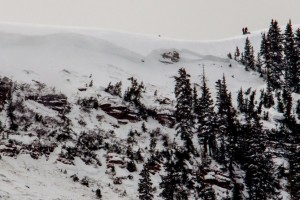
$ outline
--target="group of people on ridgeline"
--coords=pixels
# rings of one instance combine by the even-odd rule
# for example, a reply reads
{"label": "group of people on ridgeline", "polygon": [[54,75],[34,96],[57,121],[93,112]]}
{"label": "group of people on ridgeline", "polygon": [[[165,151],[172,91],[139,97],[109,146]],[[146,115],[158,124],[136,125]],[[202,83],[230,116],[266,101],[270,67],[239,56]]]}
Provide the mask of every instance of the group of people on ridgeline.
{"label": "group of people on ridgeline", "polygon": [[245,28],[242,28],[243,35],[248,34],[250,34],[250,32],[248,32],[248,28],[247,27],[243,27]]}

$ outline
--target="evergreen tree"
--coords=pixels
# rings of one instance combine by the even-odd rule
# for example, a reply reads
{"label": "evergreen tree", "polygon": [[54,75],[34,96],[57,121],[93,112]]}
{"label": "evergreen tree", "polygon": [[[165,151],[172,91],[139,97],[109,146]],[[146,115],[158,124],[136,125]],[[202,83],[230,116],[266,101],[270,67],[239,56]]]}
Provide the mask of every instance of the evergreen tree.
{"label": "evergreen tree", "polygon": [[237,141],[238,133],[238,127],[239,125],[236,116],[236,112],[232,105],[231,97],[231,93],[228,93],[227,89],[225,76],[223,76],[223,80],[218,80],[216,83],[217,94],[217,98],[216,105],[218,109],[218,113],[216,121],[217,121],[219,133],[220,147],[218,151],[217,161],[225,166],[229,163],[228,168],[232,173],[233,167],[233,162],[235,158]]}
{"label": "evergreen tree", "polygon": [[255,64],[254,53],[253,48],[248,37],[246,39],[244,50],[244,60],[245,70],[248,71],[251,69],[251,70],[255,70]]}
{"label": "evergreen tree", "polygon": [[167,163],[165,163],[164,167],[167,174],[165,176],[161,176],[162,182],[161,180],[160,187],[161,189],[162,187],[161,197],[162,195],[163,199],[170,200],[175,200],[176,194],[178,193],[177,186],[179,183],[178,176],[175,168],[175,164],[173,160],[170,158]]}
{"label": "evergreen tree", "polygon": [[285,106],[284,119],[283,123],[287,126],[288,129],[292,130],[296,124],[296,121],[293,115],[292,114],[292,98],[291,93],[288,89],[284,88],[282,97],[283,97],[284,104]]}
{"label": "evergreen tree", "polygon": [[291,20],[290,20],[286,27],[286,29],[284,35],[284,49],[286,66],[285,75],[285,81],[286,85],[285,86],[293,91],[298,92],[299,92],[297,86],[299,83],[300,79],[299,75],[300,69],[300,50],[298,53],[297,50],[297,46],[295,40],[295,38],[292,27]]}
{"label": "evergreen tree", "polygon": [[234,54],[234,60],[238,61],[239,63],[240,59],[240,51],[238,47],[237,45],[236,50]]}
{"label": "evergreen tree", "polygon": [[263,33],[262,36],[261,44],[260,49],[260,54],[263,58],[266,62],[266,56],[269,51],[269,46],[267,38],[265,33]]}
{"label": "evergreen tree", "polygon": [[105,90],[103,91],[110,93],[112,95],[121,97],[122,95],[121,90],[122,84],[121,80],[120,82],[118,82],[114,85],[111,84],[111,81]]}
{"label": "evergreen tree", "polygon": [[193,90],[193,112],[196,113],[197,111],[199,102],[198,101],[198,96],[197,92],[196,85],[194,85]]}
{"label": "evergreen tree", "polygon": [[218,80],[216,83],[216,88],[217,92],[216,97],[216,105],[218,109],[218,114],[224,115],[231,106],[230,97],[229,98],[227,87],[225,75],[223,74],[222,82],[221,80]]}
{"label": "evergreen tree", "polygon": [[243,197],[242,189],[243,190],[240,184],[236,183],[234,183],[234,185],[232,195],[232,200],[241,200],[245,199]]}
{"label": "evergreen tree", "polygon": [[245,65],[245,60],[244,53],[242,51],[240,58],[240,63],[243,65]]}
{"label": "evergreen tree", "polygon": [[284,105],[281,98],[281,93],[279,92],[276,93],[277,101],[277,108],[278,112],[283,113],[284,113],[284,109],[285,111],[284,106]]}
{"label": "evergreen tree", "polygon": [[283,74],[284,66],[285,68],[283,57],[283,36],[282,36],[280,28],[277,21],[272,19],[271,24],[268,33],[270,45],[270,62],[271,60],[270,67],[270,81],[272,88],[276,89],[281,88],[282,83],[281,80],[281,75]]}
{"label": "evergreen tree", "polygon": [[196,86],[194,83],[193,92],[193,124],[194,126],[197,122],[197,113],[199,110],[199,101],[197,91]]}
{"label": "evergreen tree", "polygon": [[230,104],[230,106],[226,114],[226,132],[228,143],[226,148],[227,150],[227,156],[229,160],[228,165],[229,163],[228,168],[230,177],[233,178],[233,171],[234,171],[233,167],[233,163],[237,156],[237,147],[239,146],[238,142],[238,138],[239,134],[238,127],[240,126],[236,116],[236,112],[234,108],[232,107],[231,102],[231,94],[229,94]]}
{"label": "evergreen tree", "polygon": [[192,169],[190,169],[191,163],[188,161],[191,159],[191,155],[188,152],[181,148],[176,148],[175,151],[176,162],[175,163],[175,167],[177,171],[177,173],[179,177],[179,181],[178,188],[179,192],[176,196],[177,199],[187,200],[190,195],[190,191],[194,190],[194,178],[192,174]]}
{"label": "evergreen tree", "polygon": [[[162,189],[162,191],[161,196],[165,199],[169,200],[178,199],[187,200],[188,198],[189,193],[193,188],[193,183],[191,183],[190,174],[187,168],[186,163],[186,159],[189,159],[189,154],[185,151],[179,150],[178,147],[167,152],[167,161],[164,165],[165,171],[166,171],[166,175],[165,176],[161,176],[162,180],[163,181],[159,184]],[[176,145],[175,143],[174,146]]]}
{"label": "evergreen tree", "polygon": [[256,91],[253,91],[250,96],[249,100],[246,106],[247,106],[246,111],[246,118],[253,118],[255,114],[256,116],[257,114],[257,112],[255,110],[255,99]]}
{"label": "evergreen tree", "polygon": [[299,120],[300,120],[300,100],[298,100],[296,106],[296,113]]}
{"label": "evergreen tree", "polygon": [[263,102],[265,107],[268,108],[272,107],[274,104],[274,100],[272,92],[271,85],[268,77],[267,80],[267,89],[265,93],[264,94],[264,98]]}
{"label": "evergreen tree", "polygon": [[[216,151],[216,138],[214,130],[214,121],[215,121],[214,117],[215,117],[213,101],[211,97],[211,94],[208,87],[207,88],[206,77],[204,71],[203,72],[203,76],[201,88],[201,95],[198,101],[198,104],[196,112],[195,112],[198,119],[198,125],[197,129],[198,133],[199,144],[203,146],[204,154],[204,156],[206,156],[208,152],[210,156],[211,155]],[[209,153],[208,151],[209,148]]]}
{"label": "evergreen tree", "polygon": [[142,93],[146,92],[145,91],[145,88],[142,81],[140,84],[139,84],[135,78],[131,77],[132,78],[127,79],[131,81],[131,87],[128,87],[124,95],[124,101],[130,102],[132,104],[137,108],[139,113],[142,118],[146,120],[148,116],[147,110],[144,104],[141,103]]}
{"label": "evergreen tree", "polygon": [[141,178],[139,183],[138,186],[139,195],[139,199],[144,200],[152,200],[153,198],[152,190],[153,192],[152,184],[150,176],[150,171],[149,171],[147,163],[143,165],[143,168],[140,174]]}
{"label": "evergreen tree", "polygon": [[237,100],[237,108],[241,111],[239,112],[244,112],[245,104],[244,106],[244,101],[243,92],[242,88],[238,91]]}
{"label": "evergreen tree", "polygon": [[295,200],[300,199],[300,149],[296,147],[298,146],[295,144],[293,144],[291,149],[289,157],[289,173],[288,177],[290,196],[291,194],[291,200]]}
{"label": "evergreen tree", "polygon": [[262,65],[261,56],[259,52],[257,56],[256,66],[256,70],[260,75],[260,77],[263,77],[264,75],[262,68]]}
{"label": "evergreen tree", "polygon": [[193,115],[193,103],[192,99],[193,99],[191,86],[189,76],[190,78],[190,75],[186,73],[185,69],[181,68],[180,70],[179,68],[179,76],[175,77],[176,84],[175,85],[175,96],[177,101],[176,104],[175,108],[176,128],[177,134],[179,134],[184,142],[185,144],[186,151],[190,152],[194,152],[194,146],[192,141],[193,135],[192,129],[193,127],[193,120],[194,122]]}
{"label": "evergreen tree", "polygon": [[293,77],[292,75],[293,83],[293,91],[299,94],[300,92],[300,29],[297,29],[296,34],[295,32],[295,36],[296,54],[297,58],[296,67],[292,69]]}
{"label": "evergreen tree", "polygon": [[243,168],[246,172],[245,182],[247,186],[249,197],[249,199],[274,199],[278,194],[277,190],[278,190],[280,186],[277,179],[276,179],[271,155],[265,152],[266,148],[265,140],[266,141],[265,137],[266,133],[262,128],[262,126],[257,115],[255,117],[247,121],[247,122],[243,127],[243,138],[242,147],[244,147],[243,155],[239,161],[242,163]]}
{"label": "evergreen tree", "polygon": [[264,69],[263,73],[265,76],[266,79],[268,74],[269,76],[271,68],[271,63],[270,46],[270,42],[269,35],[265,36],[267,35],[264,33],[262,34],[262,38],[260,50],[260,54],[263,60],[262,63],[264,67]]}

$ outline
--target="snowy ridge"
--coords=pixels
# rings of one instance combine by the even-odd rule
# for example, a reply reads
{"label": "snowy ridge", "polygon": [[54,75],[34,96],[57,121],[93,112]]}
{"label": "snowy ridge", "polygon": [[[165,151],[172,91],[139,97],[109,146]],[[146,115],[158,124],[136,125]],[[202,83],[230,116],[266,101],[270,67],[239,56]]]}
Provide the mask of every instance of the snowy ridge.
{"label": "snowy ridge", "polygon": [[[217,41],[182,41],[142,35],[102,30],[67,28],[36,27],[24,25],[18,25],[0,24],[0,77],[6,77],[19,84],[13,97],[13,101],[22,102],[23,108],[16,108],[17,113],[32,122],[39,121],[38,117],[49,120],[46,126],[43,121],[31,124],[26,132],[24,128],[8,135],[5,141],[10,139],[28,146],[37,141],[42,144],[47,144],[50,149],[54,143],[54,138],[47,140],[52,130],[62,131],[57,127],[67,127],[73,129],[70,141],[58,143],[54,148],[53,152],[47,152],[34,160],[29,152],[12,157],[4,156],[0,160],[0,188],[0,199],[87,199],[97,199],[95,192],[100,187],[104,199],[138,199],[137,193],[139,176],[143,163],[137,163],[137,172],[131,173],[121,165],[129,159],[122,155],[109,154],[103,148],[97,149],[91,157],[91,164],[86,164],[80,156],[75,156],[72,164],[63,163],[59,156],[69,147],[74,147],[83,132],[103,134],[103,142],[114,142],[122,149],[127,148],[126,141],[130,130],[137,130],[140,134],[137,140],[141,143],[142,155],[149,157],[147,148],[150,143],[149,134],[141,133],[142,120],[119,120],[105,110],[108,103],[117,109],[125,105],[121,98],[112,96],[103,90],[108,84],[122,81],[122,94],[130,84],[128,78],[135,77],[139,82],[143,81],[146,91],[143,95],[142,102],[146,107],[158,111],[162,114],[168,114],[174,110],[174,77],[183,66],[191,76],[192,82],[200,85],[201,77],[204,69],[213,98],[215,95],[215,82],[225,74],[228,88],[232,94],[233,104],[236,104],[237,93],[240,88],[258,90],[265,88],[265,83],[259,76],[258,72],[246,72],[243,66],[236,62],[227,58],[227,54],[234,51],[237,45],[242,50],[247,36],[249,36],[254,49],[258,50],[261,38],[261,30],[249,35]],[[56,94],[63,101],[61,94],[65,95],[71,107],[69,112],[64,116],[52,107],[37,100],[36,96],[45,97],[50,94]],[[157,119],[149,118],[146,124],[148,131],[160,128],[162,136],[168,135],[171,141],[175,134],[174,128],[163,125]],[[78,102],[92,97],[101,105],[99,109],[89,108],[87,112]],[[153,199],[161,199],[159,186],[160,176],[166,172],[162,171],[152,176],[152,181],[156,189]],[[175,51],[180,55],[179,61],[175,62],[162,58],[162,54]],[[270,121],[264,121],[264,126],[276,128],[272,120],[283,117],[275,111],[270,113]],[[7,105],[0,115],[0,120],[3,126],[9,127],[9,120],[6,113]],[[81,180],[87,177],[89,181],[89,188],[69,178],[74,174]],[[218,200],[226,196],[226,189],[214,186]],[[114,172],[108,167],[111,160],[117,163]],[[164,105],[157,102],[166,98],[169,103]],[[122,178],[122,184],[115,184],[116,178]],[[157,145],[158,150],[164,148],[161,141]],[[35,134],[43,128],[48,133]],[[26,128],[26,119],[19,125]],[[138,151],[139,147],[135,147],[132,151]],[[300,99],[296,94],[294,100]],[[71,121],[66,122],[63,116]],[[134,112],[130,117],[136,117]],[[7,147],[0,145],[0,149]],[[96,161],[102,163],[97,166]],[[157,91],[157,96],[152,95]],[[20,149],[26,152],[30,150]],[[287,194],[282,192],[283,197]]]}

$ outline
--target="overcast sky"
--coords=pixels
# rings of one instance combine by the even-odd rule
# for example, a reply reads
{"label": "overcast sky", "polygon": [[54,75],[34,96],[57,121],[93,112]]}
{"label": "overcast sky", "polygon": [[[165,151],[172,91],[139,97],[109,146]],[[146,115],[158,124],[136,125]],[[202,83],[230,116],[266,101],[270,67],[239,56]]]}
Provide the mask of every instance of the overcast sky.
{"label": "overcast sky", "polygon": [[57,25],[76,26],[95,27],[158,35],[159,34],[166,37],[195,40],[219,39],[239,35],[243,26],[247,26],[250,31],[256,30],[268,27],[272,18],[277,19],[281,25],[285,25],[291,17],[293,24],[300,24],[300,0],[0,0],[0,21],[6,22],[29,23],[34,24]]}

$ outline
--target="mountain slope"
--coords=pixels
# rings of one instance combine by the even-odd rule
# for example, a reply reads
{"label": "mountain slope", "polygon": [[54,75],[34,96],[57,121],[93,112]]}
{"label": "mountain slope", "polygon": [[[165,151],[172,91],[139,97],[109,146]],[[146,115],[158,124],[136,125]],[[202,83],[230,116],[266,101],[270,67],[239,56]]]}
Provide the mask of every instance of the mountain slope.
{"label": "mountain slope", "polygon": [[[125,117],[133,117],[129,119],[118,119],[117,114],[109,110],[109,106],[120,109],[125,106],[133,107],[124,103],[122,99],[104,92],[104,88],[110,83],[122,82],[122,94],[130,84],[128,78],[133,77],[144,83],[146,90],[141,101],[146,107],[157,111],[161,114],[168,114],[174,110],[174,78],[180,68],[184,67],[191,76],[192,83],[200,84],[202,75],[204,70],[208,80],[208,84],[215,98],[215,82],[225,74],[228,88],[232,93],[234,105],[238,90],[242,87],[259,90],[265,87],[265,83],[256,72],[246,72],[243,66],[232,60],[227,59],[227,53],[234,50],[237,45],[243,50],[245,36],[238,37],[220,41],[210,41],[200,42],[171,40],[159,37],[147,36],[101,30],[50,28],[10,25],[1,24],[0,29],[0,75],[11,79],[16,87],[11,100],[7,101],[1,113],[1,121],[4,129],[9,129],[11,120],[7,114],[9,110],[9,101],[16,103],[14,112],[18,117],[19,130],[11,132],[7,131],[3,133],[3,139],[0,146],[4,155],[0,161],[0,181],[5,183],[0,189],[0,198],[7,199],[96,199],[95,190],[101,188],[103,199],[137,199],[137,193],[139,174],[142,168],[142,162],[137,163],[137,172],[131,173],[123,166],[127,161],[125,154],[109,153],[104,147],[94,150],[95,154],[86,156],[88,149],[78,149],[73,159],[67,157],[68,147],[73,148],[80,142],[85,133],[102,135],[103,147],[105,143],[114,144],[120,148],[126,149],[129,130],[136,130],[141,133],[136,136],[141,146],[132,149],[136,152],[140,147],[145,158],[149,157],[147,148],[150,142],[149,134],[143,133],[141,128],[143,121],[134,113]],[[174,128],[163,125],[158,119],[150,118],[145,122],[148,130],[160,129],[162,135],[166,135],[172,139],[175,134]],[[159,183],[163,171],[153,175],[152,179],[156,188],[155,199],[159,199]],[[257,51],[260,41],[260,32],[256,32],[248,36]],[[98,102],[100,109],[94,109],[88,102],[86,108],[79,103],[82,100],[92,99]],[[179,62],[161,56],[165,53],[177,51],[180,57]],[[81,181],[86,176],[89,181],[89,187],[84,186],[69,177],[75,174]],[[70,136],[66,141],[57,142],[60,135],[55,135],[71,129]],[[56,103],[62,103],[66,98],[68,102],[62,106],[70,106],[70,110],[65,114],[60,111]],[[275,127],[273,120],[278,114],[271,111],[270,122],[264,122],[267,127]],[[215,187],[219,198],[226,196],[226,189],[219,187]],[[45,154],[35,155],[35,147],[39,148],[48,147]],[[42,98],[48,98],[50,94],[56,94],[53,105]],[[171,102],[166,105],[158,103],[158,99],[167,99]],[[16,155],[6,156],[13,150],[20,152]],[[164,149],[161,140],[156,147],[160,149]],[[109,165],[111,161],[115,167],[113,173]],[[115,183],[122,178],[122,184]],[[87,137],[88,142],[95,139]],[[158,97],[153,97],[156,90]],[[9,139],[13,141],[9,147]],[[35,160],[36,156],[40,159]]]}

